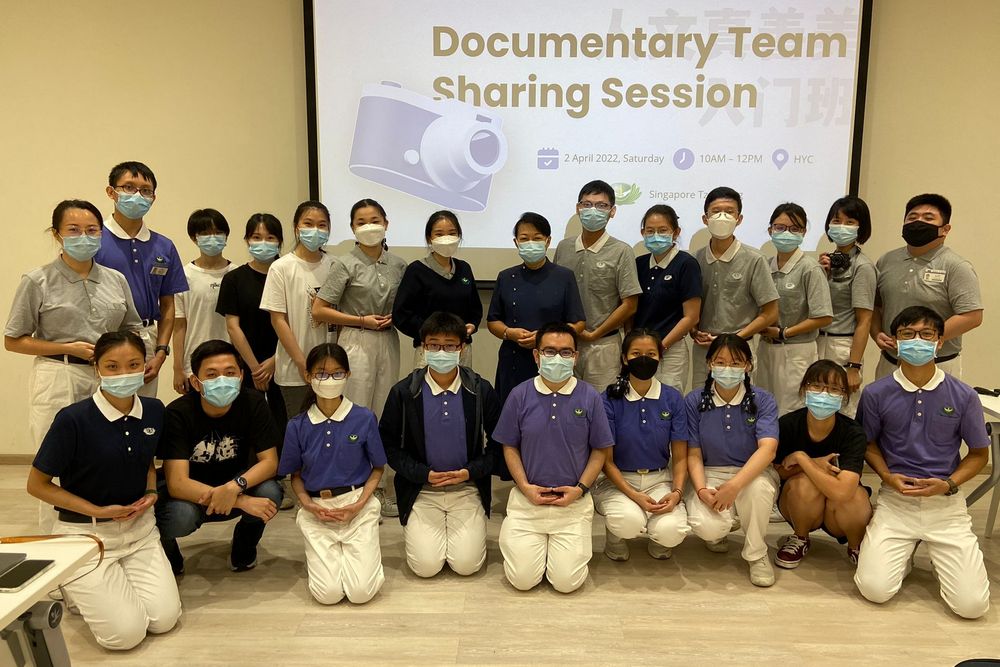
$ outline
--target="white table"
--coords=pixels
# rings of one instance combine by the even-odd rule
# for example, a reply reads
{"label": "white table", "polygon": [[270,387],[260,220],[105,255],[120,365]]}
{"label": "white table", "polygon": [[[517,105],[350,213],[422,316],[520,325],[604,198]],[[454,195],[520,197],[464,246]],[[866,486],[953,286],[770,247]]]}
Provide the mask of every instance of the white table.
{"label": "white table", "polygon": [[991,538],[1000,500],[1000,493],[995,490],[1000,478],[1000,397],[979,395],[988,426],[990,430],[991,444],[991,472],[989,478],[977,487],[967,498],[967,505],[970,505],[982,498],[987,492],[994,490],[992,496],[985,527],[984,537]]}

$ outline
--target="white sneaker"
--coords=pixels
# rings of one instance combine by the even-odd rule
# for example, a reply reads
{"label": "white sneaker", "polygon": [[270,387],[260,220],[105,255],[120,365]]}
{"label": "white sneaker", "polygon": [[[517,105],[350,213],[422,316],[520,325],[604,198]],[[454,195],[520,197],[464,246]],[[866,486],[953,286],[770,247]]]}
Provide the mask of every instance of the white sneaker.
{"label": "white sneaker", "polygon": [[749,562],[750,580],[753,585],[760,587],[771,587],[775,582],[775,578],[774,571],[771,565],[769,557],[767,555],[757,560]]}
{"label": "white sneaker", "polygon": [[666,560],[671,558],[672,554],[672,549],[664,546],[652,540],[648,540],[647,547],[647,551],[652,558],[659,560]]}
{"label": "white sneaker", "polygon": [[712,542],[705,542],[706,549],[714,553],[727,553],[729,549],[728,537],[723,537],[722,539]]}
{"label": "white sneaker", "polygon": [[295,495],[291,487],[290,480],[286,479],[282,479],[280,482],[282,488],[283,494],[282,500],[279,506],[279,510],[288,510],[292,509],[296,506]]}
{"label": "white sneaker", "polygon": [[381,503],[381,516],[390,518],[399,516],[399,512],[396,500],[386,497],[384,489],[379,488],[375,490],[374,495]]}
{"label": "white sneaker", "polygon": [[606,536],[604,552],[605,556],[611,560],[621,562],[629,560],[630,556],[630,551],[626,541],[612,534],[610,531],[606,530]]}
{"label": "white sneaker", "polygon": [[773,504],[769,520],[769,523],[784,523],[787,521],[784,517],[780,512],[776,504]]}

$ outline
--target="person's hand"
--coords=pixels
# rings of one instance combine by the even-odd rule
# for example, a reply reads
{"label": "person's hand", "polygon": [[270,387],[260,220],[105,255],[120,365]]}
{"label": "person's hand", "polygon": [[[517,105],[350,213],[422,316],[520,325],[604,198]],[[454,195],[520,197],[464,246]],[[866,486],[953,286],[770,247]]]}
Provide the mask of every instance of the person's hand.
{"label": "person's hand", "polygon": [[850,368],[847,371],[848,384],[851,394],[855,393],[859,391],[862,383],[862,375],[860,369]]}
{"label": "person's hand", "polygon": [[778,339],[780,332],[780,328],[776,326],[770,326],[766,327],[760,331],[760,335],[767,338],[774,340]]}
{"label": "person's hand", "polygon": [[82,341],[77,341],[75,342],[65,344],[66,354],[88,361],[89,361],[93,358],[94,344]]}
{"label": "person's hand", "polygon": [[551,504],[563,507],[567,507],[575,501],[583,496],[583,490],[578,486],[561,486],[553,488],[552,491],[561,495],[554,500]]}
{"label": "person's hand", "polygon": [[799,451],[795,451],[787,455],[779,465],[787,470],[800,466],[801,457],[805,457],[806,453],[800,450]]}
{"label": "person's hand", "polygon": [[267,498],[250,496],[245,495],[239,497],[234,504],[235,507],[245,513],[258,518],[266,522],[275,516],[277,512],[277,507],[272,500]]}
{"label": "person's hand", "polygon": [[462,483],[469,479],[469,471],[465,469],[460,470],[439,472],[432,471],[428,476],[428,482],[434,487],[443,487]]}
{"label": "person's hand", "polygon": [[828,278],[829,278],[831,271],[830,253],[822,253],[819,257],[818,262],[825,272]]}
{"label": "person's hand", "polygon": [[309,382],[307,375],[308,371],[306,367],[306,361],[304,357],[300,359],[295,359],[294,362],[296,366],[300,376],[306,383],[308,386]]}
{"label": "person's hand", "polygon": [[156,379],[159,374],[161,368],[166,359],[166,353],[159,351],[146,363],[144,371],[144,383],[147,384]]}
{"label": "person's hand", "polygon": [[650,513],[656,513],[662,506],[662,501],[657,501],[647,494],[642,492],[636,492],[629,498],[634,502],[644,511]]}
{"label": "person's hand", "polygon": [[886,482],[890,486],[901,493],[904,493],[905,490],[916,486],[917,479],[901,474],[890,474]]}
{"label": "person's hand", "polygon": [[717,490],[711,487],[704,487],[698,491],[696,495],[701,502],[714,510],[716,501]]}
{"label": "person's hand", "polygon": [[466,326],[466,332],[467,336],[471,336],[475,333],[476,329],[476,325],[469,323],[468,323],[464,326]]}
{"label": "person's hand", "polygon": [[275,359],[273,356],[258,364],[257,368],[253,370],[251,375],[253,383],[256,389],[263,392],[267,391],[274,374],[275,368]]}
{"label": "person's hand", "polygon": [[585,329],[578,334],[578,342],[589,343],[593,342],[596,340],[594,331]]}
{"label": "person's hand", "polygon": [[300,498],[300,504],[303,509],[314,515],[314,517],[321,521],[327,521],[325,513],[326,512],[325,508],[311,500],[308,502],[301,502]]}
{"label": "person's hand", "polygon": [[102,519],[107,519],[122,520],[133,512],[131,506],[126,506],[115,504],[101,507],[99,507],[97,512],[94,515],[95,518]]}
{"label": "person's hand", "polygon": [[392,315],[386,315],[384,316],[376,316],[379,322],[378,330],[384,330],[388,329],[392,327]]}
{"label": "person's hand", "polygon": [[681,492],[678,490],[673,490],[669,492],[658,501],[659,508],[651,512],[654,514],[663,514],[671,512],[681,502]]}
{"label": "person's hand", "polygon": [[326,514],[332,521],[342,523],[349,523],[360,512],[364,505],[361,501],[339,508],[326,510]]}
{"label": "person's hand", "polygon": [[823,471],[833,476],[839,475],[841,470],[833,461],[838,458],[838,453],[833,453],[825,456],[812,458],[813,462]]}
{"label": "person's hand", "polygon": [[516,343],[521,339],[531,334],[531,331],[518,327],[510,327],[506,329],[506,340],[508,340]]}
{"label": "person's hand", "polygon": [[536,331],[529,331],[525,336],[517,340],[518,345],[523,348],[530,349],[534,349],[536,340]]}
{"label": "person's hand", "polygon": [[156,494],[149,493],[144,495],[138,500],[127,506],[130,512],[127,516],[114,518],[117,521],[124,521],[137,518],[143,514],[146,510],[155,505],[157,498]]}
{"label": "person's hand", "polygon": [[173,385],[174,390],[179,394],[187,394],[190,388],[188,377],[182,368],[180,369],[174,368]]}
{"label": "person's hand", "polygon": [[231,512],[236,502],[240,495],[241,489],[234,480],[219,486],[214,487],[203,496],[206,502],[199,499],[199,504],[206,504],[206,515],[220,514],[228,516]]}
{"label": "person's hand", "polygon": [[894,339],[890,336],[882,332],[877,334],[875,341],[877,345],[881,350],[893,353],[896,353],[896,344]]}
{"label": "person's hand", "polygon": [[713,509],[719,512],[727,510],[731,508],[740,490],[731,481],[727,481],[719,486],[715,493]]}
{"label": "person's hand", "polygon": [[519,487],[523,495],[534,505],[545,505],[554,504],[554,502],[558,497],[553,493],[554,489],[547,487],[543,487],[531,484],[527,484],[522,488]]}
{"label": "person's hand", "polygon": [[690,335],[696,344],[702,347],[709,347],[715,338],[715,336],[707,332],[702,331],[698,329],[694,329]]}
{"label": "person's hand", "polygon": [[950,490],[950,486],[946,480],[935,478],[927,478],[921,479],[907,478],[909,482],[904,482],[903,495],[915,497],[928,497],[940,495],[946,493]]}

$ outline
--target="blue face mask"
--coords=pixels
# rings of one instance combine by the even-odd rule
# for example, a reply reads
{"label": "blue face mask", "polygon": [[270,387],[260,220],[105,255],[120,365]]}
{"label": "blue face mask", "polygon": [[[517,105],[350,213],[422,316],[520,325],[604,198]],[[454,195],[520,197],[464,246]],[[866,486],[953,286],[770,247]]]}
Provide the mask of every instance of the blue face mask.
{"label": "blue face mask", "polygon": [[856,241],[859,231],[859,227],[855,226],[838,224],[831,224],[827,232],[828,237],[839,247],[847,246]]}
{"label": "blue face mask", "polygon": [[144,371],[133,373],[110,376],[100,376],[101,385],[101,389],[112,396],[119,398],[126,398],[134,395],[144,384]]}
{"label": "blue face mask", "polygon": [[540,356],[539,374],[545,379],[556,383],[564,381],[570,378],[573,374],[574,362],[573,358],[566,359],[558,355],[554,357],[550,357]]}
{"label": "blue face mask", "polygon": [[546,244],[542,241],[526,241],[518,243],[518,253],[522,260],[529,264],[533,264],[542,260],[546,255]]}
{"label": "blue face mask", "polygon": [[601,211],[595,208],[587,208],[579,211],[579,216],[582,225],[585,230],[592,232],[600,231],[606,227],[609,217],[609,211]]}
{"label": "blue face mask", "polygon": [[734,368],[719,366],[713,366],[711,370],[712,377],[716,384],[725,389],[732,389],[737,387],[744,381],[746,372],[743,368]]}
{"label": "blue face mask", "polygon": [[81,236],[63,237],[63,251],[76,261],[87,261],[93,258],[97,253],[101,247],[101,235],[94,236],[82,235]]}
{"label": "blue face mask", "polygon": [[218,377],[202,381],[202,396],[211,404],[216,407],[221,408],[229,406],[236,398],[239,395],[241,387],[241,379],[237,377],[220,376]]}
{"label": "blue face mask", "polygon": [[251,242],[248,247],[249,253],[253,258],[259,261],[264,262],[270,261],[278,255],[279,249],[279,244],[275,242],[268,242]]}
{"label": "blue face mask", "polygon": [[833,415],[842,407],[843,399],[832,395],[827,392],[823,392],[807,391],[805,395],[805,404],[810,414],[818,420],[823,420]]}
{"label": "blue face mask", "polygon": [[149,210],[153,202],[145,198],[137,192],[132,194],[118,192],[118,198],[116,202],[116,208],[122,215],[131,220],[138,220],[143,218]]}
{"label": "blue face mask", "polygon": [[912,340],[897,340],[897,347],[898,357],[913,366],[922,366],[927,364],[934,360],[937,348],[937,341],[925,341],[919,338],[915,338]]}
{"label": "blue face mask", "polygon": [[309,250],[313,252],[326,245],[329,238],[329,232],[316,228],[304,228],[299,230],[299,241]]}
{"label": "blue face mask", "polygon": [[673,237],[659,234],[653,234],[644,237],[643,241],[645,248],[655,255],[659,255],[672,247],[674,243]]}
{"label": "blue face mask", "polygon": [[226,246],[227,236],[223,234],[212,234],[210,235],[204,235],[196,236],[196,243],[200,250],[207,256],[216,256],[220,254]]}
{"label": "blue face mask", "polygon": [[771,235],[771,239],[774,246],[779,252],[791,252],[800,246],[805,236],[787,231],[775,233]]}
{"label": "blue face mask", "polygon": [[425,359],[429,368],[441,374],[449,373],[459,365],[460,357],[460,351],[450,352],[443,350],[434,352],[432,351],[425,352]]}

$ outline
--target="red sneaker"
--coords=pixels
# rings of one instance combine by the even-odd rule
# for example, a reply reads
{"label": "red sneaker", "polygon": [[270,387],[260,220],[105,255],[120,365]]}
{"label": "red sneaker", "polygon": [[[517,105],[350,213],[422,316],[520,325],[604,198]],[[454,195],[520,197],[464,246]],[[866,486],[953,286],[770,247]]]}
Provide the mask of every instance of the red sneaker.
{"label": "red sneaker", "polygon": [[808,552],[810,548],[810,541],[808,536],[802,538],[793,534],[785,537],[781,546],[775,558],[775,564],[786,569],[793,569],[797,567]]}

